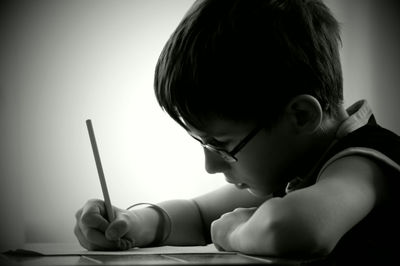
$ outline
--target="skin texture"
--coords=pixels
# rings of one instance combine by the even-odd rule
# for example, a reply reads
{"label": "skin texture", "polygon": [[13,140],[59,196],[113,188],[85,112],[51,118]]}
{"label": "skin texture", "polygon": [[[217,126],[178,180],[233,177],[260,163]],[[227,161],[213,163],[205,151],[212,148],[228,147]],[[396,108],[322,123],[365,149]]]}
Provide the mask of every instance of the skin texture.
{"label": "skin texture", "polygon": [[[228,163],[217,155],[205,149],[205,167],[208,173],[223,173],[228,182],[236,185],[240,183],[239,189],[232,184],[193,199],[168,201],[158,204],[170,214],[173,227],[170,236],[164,244],[173,245],[202,245],[206,243],[205,232],[209,232],[216,247],[222,250],[231,250],[251,254],[298,257],[322,255],[329,253],[344,234],[367,215],[384,197],[385,183],[381,169],[370,159],[358,156],[349,156],[338,160],[328,166],[316,184],[290,193],[282,198],[271,198],[272,192],[285,186],[293,177],[305,175],[317,161],[333,140],[338,127],[348,117],[344,109],[335,118],[324,114],[317,100],[310,95],[300,95],[292,100],[287,106],[279,122],[271,129],[260,131],[237,155],[238,162]],[[104,208],[101,201],[89,201],[77,214],[77,224],[75,233],[83,246],[89,249],[122,249],[134,246],[146,246],[152,242],[158,221],[157,214],[150,209],[129,212],[115,208],[117,219],[110,224],[103,220]],[[257,125],[253,122],[240,123],[215,119],[209,121],[208,128],[199,130],[189,126],[190,134],[208,140],[213,139],[225,144],[224,148],[229,151]],[[116,235],[111,236],[111,230],[117,231]]]}

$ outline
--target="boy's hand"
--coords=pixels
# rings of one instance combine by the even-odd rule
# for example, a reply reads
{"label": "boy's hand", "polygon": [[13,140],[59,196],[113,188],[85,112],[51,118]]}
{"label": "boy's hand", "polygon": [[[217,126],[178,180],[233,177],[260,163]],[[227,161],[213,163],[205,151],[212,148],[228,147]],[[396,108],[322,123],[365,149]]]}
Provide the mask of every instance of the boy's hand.
{"label": "boy's hand", "polygon": [[74,232],[80,243],[83,247],[89,250],[123,250],[142,245],[145,240],[142,233],[144,224],[134,211],[129,211],[113,207],[116,219],[110,223],[106,218],[106,212],[103,200],[89,200],[76,214],[76,224],[74,230]]}
{"label": "boy's hand", "polygon": [[211,225],[211,234],[212,240],[217,249],[221,250],[230,251],[240,251],[240,243],[238,243],[241,237],[235,237],[239,230],[250,218],[256,210],[258,208],[238,208],[233,211],[228,213],[223,214],[219,219],[214,221]]}

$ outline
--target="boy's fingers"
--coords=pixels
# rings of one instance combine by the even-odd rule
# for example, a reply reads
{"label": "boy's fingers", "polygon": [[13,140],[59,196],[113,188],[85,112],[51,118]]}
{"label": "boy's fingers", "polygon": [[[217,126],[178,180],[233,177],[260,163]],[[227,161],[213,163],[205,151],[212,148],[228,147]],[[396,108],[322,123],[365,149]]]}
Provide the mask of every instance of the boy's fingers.
{"label": "boy's fingers", "polygon": [[81,246],[87,249],[88,250],[101,250],[110,249],[105,247],[104,248],[99,245],[98,245],[95,243],[91,243],[83,234],[79,226],[77,224],[74,229],[75,236],[76,236]]}
{"label": "boy's fingers", "polygon": [[87,243],[92,246],[96,249],[99,250],[111,250],[116,249],[116,242],[114,241],[110,241],[106,239],[104,233],[92,228],[81,228],[81,231],[84,238]]}
{"label": "boy's fingers", "polygon": [[84,226],[99,229],[99,230],[104,232],[110,223],[102,216],[102,212],[101,208],[103,208],[97,204],[88,204],[83,207],[80,219],[79,218],[80,221]]}
{"label": "boy's fingers", "polygon": [[[108,240],[105,236],[105,233],[104,233],[110,224],[105,217],[106,214],[105,209],[104,202],[100,200],[89,200],[82,209],[78,210],[75,215],[77,221],[74,230],[74,232],[80,244],[85,248],[89,250],[115,250],[120,248],[117,241]],[[121,231],[124,235],[127,229],[127,225],[117,223],[117,230]]]}
{"label": "boy's fingers", "polygon": [[112,222],[106,230],[105,235],[108,240],[116,240],[122,238],[129,230],[129,222],[127,218],[123,215],[118,215],[116,219]]}
{"label": "boy's fingers", "polygon": [[132,248],[135,247],[135,242],[133,240],[125,238],[122,238],[118,240],[118,248],[121,250],[127,250]]}
{"label": "boy's fingers", "polygon": [[77,221],[79,221],[81,217],[82,213],[82,209],[80,209],[76,212],[75,217]]}
{"label": "boy's fingers", "polygon": [[95,245],[90,244],[83,235],[79,226],[77,224],[74,229],[74,233],[78,240],[81,246],[88,250],[94,250],[97,249],[93,246]]}

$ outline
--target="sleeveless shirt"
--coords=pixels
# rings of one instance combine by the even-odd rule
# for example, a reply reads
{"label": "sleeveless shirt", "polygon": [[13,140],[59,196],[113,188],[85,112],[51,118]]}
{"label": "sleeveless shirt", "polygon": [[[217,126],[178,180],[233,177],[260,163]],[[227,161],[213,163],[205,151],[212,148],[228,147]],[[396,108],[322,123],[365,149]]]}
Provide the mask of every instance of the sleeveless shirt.
{"label": "sleeveless shirt", "polygon": [[350,117],[341,124],[337,132],[336,138],[310,173],[303,179],[298,178],[290,182],[286,188],[285,193],[311,185],[317,182],[321,174],[330,164],[343,157],[352,155],[363,156],[371,159],[377,163],[383,171],[386,184],[389,184],[389,190],[385,192],[384,200],[374,207],[372,211],[362,220],[347,232],[339,241],[333,251],[329,256],[329,260],[333,261],[335,265],[392,265],[399,245],[400,237],[400,219],[397,213],[399,206],[396,194],[400,179],[400,137],[394,133],[378,125],[372,112],[366,101],[362,100],[354,104],[347,111]]}

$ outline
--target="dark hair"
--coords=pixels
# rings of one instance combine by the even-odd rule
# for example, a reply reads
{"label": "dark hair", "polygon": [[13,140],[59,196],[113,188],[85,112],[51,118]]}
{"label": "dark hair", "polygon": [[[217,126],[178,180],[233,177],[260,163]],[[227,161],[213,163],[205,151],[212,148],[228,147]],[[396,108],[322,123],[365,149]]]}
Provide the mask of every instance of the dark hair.
{"label": "dark hair", "polygon": [[194,3],[167,42],[159,58],[155,71],[155,91],[157,99],[162,108],[174,119],[183,126],[181,119],[199,129],[205,126],[207,118],[216,117],[238,121],[254,120],[266,123],[267,128],[275,123],[287,103],[296,95],[307,94],[314,96],[327,114],[333,115],[343,100],[343,86],[339,52],[340,32],[338,23],[324,4],[318,0],[199,0]]}

